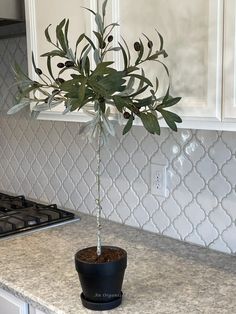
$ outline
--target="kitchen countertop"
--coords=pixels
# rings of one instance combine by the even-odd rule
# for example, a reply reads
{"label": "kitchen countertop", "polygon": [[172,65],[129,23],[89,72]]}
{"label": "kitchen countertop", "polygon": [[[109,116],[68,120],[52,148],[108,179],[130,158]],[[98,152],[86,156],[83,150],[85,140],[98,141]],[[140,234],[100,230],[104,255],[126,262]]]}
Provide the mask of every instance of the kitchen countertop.
{"label": "kitchen countertop", "polygon": [[[201,313],[213,314],[236,313],[236,257],[216,252],[140,230],[106,221],[104,225],[103,234],[104,244],[120,246],[127,250],[128,256],[128,266],[126,270],[123,288],[124,297],[122,305],[114,310],[102,313],[147,314],[168,313],[172,314]],[[68,314],[93,313],[82,307],[80,299],[81,290],[78,277],[74,267],[74,255],[78,249],[88,246],[93,246],[96,242],[95,234],[96,218],[81,213],[81,221],[19,237],[1,240],[0,253],[0,287],[10,292],[48,314]]]}

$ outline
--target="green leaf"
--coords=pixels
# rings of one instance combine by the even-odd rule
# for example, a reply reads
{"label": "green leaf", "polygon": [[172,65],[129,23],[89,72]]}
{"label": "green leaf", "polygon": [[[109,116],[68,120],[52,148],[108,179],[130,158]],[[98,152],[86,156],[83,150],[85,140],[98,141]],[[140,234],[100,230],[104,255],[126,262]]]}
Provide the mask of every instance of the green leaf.
{"label": "green leaf", "polygon": [[81,41],[85,38],[85,34],[83,34],[85,33],[81,34],[77,40],[75,48],[75,54],[76,56],[77,49]]}
{"label": "green leaf", "polygon": [[88,57],[86,57],[84,68],[85,73],[88,77],[90,73],[90,61]]}
{"label": "green leaf", "polygon": [[142,75],[138,74],[129,74],[128,76],[137,78],[138,79],[143,82],[152,87],[153,87],[153,85],[151,81],[149,79]]}
{"label": "green leaf", "polygon": [[110,95],[111,95],[116,92],[123,91],[125,88],[125,86],[121,86],[127,81],[124,79],[123,78],[123,72],[121,71],[114,71],[114,72],[109,74],[100,80],[99,79],[98,84],[102,86],[108,93]]}
{"label": "green leaf", "polygon": [[123,112],[123,108],[126,107],[127,107],[128,103],[129,105],[130,100],[126,98],[124,98],[120,96],[113,96],[113,98],[115,105],[118,110],[118,111],[122,113]]}
{"label": "green leaf", "polygon": [[134,77],[130,77],[130,78],[126,87],[127,90],[131,90],[133,87],[135,82],[135,78]]}
{"label": "green leaf", "polygon": [[33,51],[32,53],[32,62],[35,73],[37,68],[36,65]]}
{"label": "green leaf", "polygon": [[131,66],[127,68],[126,69],[126,73],[128,74],[135,71],[139,70],[139,68],[135,66]]}
{"label": "green leaf", "polygon": [[110,48],[106,51],[113,51],[117,52],[121,50],[121,48],[119,47],[114,47]]}
{"label": "green leaf", "polygon": [[168,114],[175,122],[180,123],[182,122],[182,119],[176,114],[172,112],[166,110],[164,111],[169,113]]}
{"label": "green leaf", "polygon": [[164,103],[168,100],[170,96],[169,93],[170,89],[170,85],[169,85],[163,100]]}
{"label": "green leaf", "polygon": [[87,61],[89,52],[91,51],[91,46],[89,46],[88,49],[83,52],[83,56],[81,60],[81,65],[83,71],[84,69],[86,73],[85,65]]}
{"label": "green leaf", "polygon": [[40,102],[38,102],[32,109],[32,111],[37,111],[39,112],[51,109],[58,106],[58,105],[62,103],[62,100],[54,101],[54,103],[51,99],[50,102],[51,103],[45,102],[38,103]]}
{"label": "green leaf", "polygon": [[159,86],[159,81],[157,77],[156,78],[156,85],[154,93],[156,94],[158,90]]}
{"label": "green leaf", "polygon": [[86,10],[87,10],[93,14],[94,15],[96,15],[95,11],[93,11],[93,10],[86,7],[81,7]]}
{"label": "green leaf", "polygon": [[134,97],[138,95],[143,93],[148,87],[148,85],[145,85],[145,86],[140,89],[139,89],[134,93],[128,96],[130,97]]}
{"label": "green leaf", "polygon": [[126,52],[124,48],[121,43],[118,43],[121,49],[123,58],[124,65],[124,69],[126,69],[128,66],[128,57]]}
{"label": "green leaf", "polygon": [[[138,88],[138,90],[141,90],[143,88],[144,84],[145,83],[141,80],[140,80]],[[145,74],[143,69],[141,69],[141,74],[144,78],[145,76]]]}
{"label": "green leaf", "polygon": [[51,58],[49,55],[47,58],[47,68],[50,75],[53,79],[55,82],[55,78],[52,72],[51,62]]}
{"label": "green leaf", "polygon": [[86,83],[87,81],[88,80],[84,79],[81,84],[79,90],[79,98],[82,103],[83,99],[84,101],[86,89]]}
{"label": "green leaf", "polygon": [[141,99],[139,99],[137,100],[138,104],[137,103],[138,108],[149,106],[153,103],[153,98],[154,97],[150,96],[149,97]]}
{"label": "green leaf", "polygon": [[24,100],[26,101],[21,100],[23,101],[19,103],[13,106],[13,107],[8,110],[7,114],[12,115],[10,114],[14,114],[18,112],[27,106],[31,104],[30,103],[28,99]]}
{"label": "green leaf", "polygon": [[160,48],[159,49],[160,51],[163,50],[164,41],[162,36],[155,28],[155,30],[158,35],[160,42]]}
{"label": "green leaf", "polygon": [[131,115],[126,125],[123,130],[123,133],[122,134],[124,135],[129,132],[132,127],[133,123],[133,116]]}
{"label": "green leaf", "polygon": [[89,43],[95,51],[96,48],[93,42],[88,36],[84,35],[84,36]]}
{"label": "green leaf", "polygon": [[167,100],[164,99],[162,103],[163,104],[160,104],[157,108],[160,106],[160,108],[165,108],[173,106],[178,103],[181,99],[181,97],[177,97],[175,98],[171,98]]}
{"label": "green leaf", "polygon": [[105,98],[109,97],[110,96],[106,89],[102,86],[95,80],[88,80],[88,83],[91,88],[94,92],[95,93]]}
{"label": "green leaf", "polygon": [[56,30],[56,35],[57,39],[61,46],[62,50],[66,53],[68,47],[67,46],[64,34],[62,29],[66,22],[66,19],[64,19],[59,23],[61,24],[57,25]]}
{"label": "green leaf", "polygon": [[60,50],[52,50],[52,51],[42,54],[41,57],[49,57],[47,56],[54,57],[56,56],[65,57],[66,53]]}
{"label": "green leaf", "polygon": [[103,24],[101,15],[98,13],[96,13],[95,17],[95,21],[97,25],[99,32],[102,33],[103,31]]}
{"label": "green leaf", "polygon": [[38,86],[36,85],[32,85],[34,86],[30,86],[20,91],[20,99],[22,99],[26,97],[27,98],[29,97],[29,93],[33,91],[38,89]]}
{"label": "green leaf", "polygon": [[104,34],[106,30],[110,27],[111,27],[111,28],[108,33],[108,35],[107,33],[105,38],[107,38],[111,32],[115,27],[119,26],[119,24],[117,23],[110,23],[112,24],[108,24],[104,29]]}
{"label": "green leaf", "polygon": [[51,23],[45,30],[45,36],[48,42],[52,43],[51,37],[50,37],[49,33],[49,29],[51,25]]}
{"label": "green leaf", "polygon": [[70,105],[71,107],[70,106],[70,111],[72,111],[79,110],[89,102],[90,102],[90,100],[85,98],[82,100],[78,98],[74,98],[74,100],[72,97]]}
{"label": "green leaf", "polygon": [[103,43],[103,39],[101,34],[99,32],[93,31],[93,32],[97,38],[99,43],[99,47],[102,47]]}
{"label": "green leaf", "polygon": [[101,62],[100,53],[99,55],[99,50],[97,49],[95,49],[94,52],[93,56],[94,54],[94,60],[96,65],[97,65]]}
{"label": "green leaf", "polygon": [[160,135],[160,126],[156,116],[153,114],[149,112],[147,113],[142,113],[142,111],[139,115],[140,118],[145,128],[149,133],[153,134],[157,133],[156,134]]}
{"label": "green leaf", "polygon": [[115,70],[114,69],[109,67],[109,66],[113,64],[113,61],[109,61],[111,62],[100,62],[95,69],[92,74],[91,77],[94,77],[103,75],[113,73]]}
{"label": "green leaf", "polygon": [[128,67],[130,64],[131,57],[129,47],[125,39],[121,36],[122,39],[125,45],[128,59]]}
{"label": "green leaf", "polygon": [[143,56],[144,51],[144,47],[142,42],[143,41],[139,40],[140,46],[140,52],[139,50],[138,58],[136,60],[135,65],[138,65],[141,60]]}
{"label": "green leaf", "polygon": [[15,73],[17,77],[17,80],[26,82],[26,84],[28,84],[32,82],[32,81],[22,70],[18,63],[15,62],[13,70]]}
{"label": "green leaf", "polygon": [[102,12],[103,18],[104,18],[106,14],[106,10],[107,2],[109,0],[105,0],[103,3],[102,8]]}
{"label": "green leaf", "polygon": [[160,110],[159,112],[161,113],[164,119],[167,124],[172,130],[176,132],[177,131],[177,127],[175,122],[180,123],[182,122],[182,119],[176,114],[172,112],[164,110]]}
{"label": "green leaf", "polygon": [[69,19],[66,20],[65,31],[65,36],[66,46],[68,47],[69,46],[68,35],[69,23]]}
{"label": "green leaf", "polygon": [[60,89],[67,92],[73,92],[71,93],[78,92],[79,86],[84,82],[85,78],[86,77],[81,75],[76,78],[74,78],[71,80],[66,81],[60,85]]}
{"label": "green leaf", "polygon": [[[149,52],[148,53],[147,58],[151,55],[152,51],[152,47],[153,49],[152,44],[149,48]],[[144,37],[147,39],[148,43],[152,42],[148,37],[147,35],[143,33]]]}
{"label": "green leaf", "polygon": [[161,50],[159,51],[158,51],[152,55],[151,55],[146,59],[149,60],[154,60],[158,59],[159,56],[162,55],[165,57],[167,57],[168,56],[165,51],[166,50]]}

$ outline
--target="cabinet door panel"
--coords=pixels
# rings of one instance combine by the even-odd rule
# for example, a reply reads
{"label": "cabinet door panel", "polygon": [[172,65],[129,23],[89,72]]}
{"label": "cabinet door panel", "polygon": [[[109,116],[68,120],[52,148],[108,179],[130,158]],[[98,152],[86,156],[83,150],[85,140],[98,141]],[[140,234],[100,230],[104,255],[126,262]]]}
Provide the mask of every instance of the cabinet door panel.
{"label": "cabinet door panel", "polygon": [[236,117],[236,0],[226,0],[225,3],[225,21],[224,44],[224,80],[223,91],[224,89],[223,98],[223,117],[224,121],[235,121]]}
{"label": "cabinet door panel", "polygon": [[[176,107],[176,111],[181,115],[190,119],[197,119],[220,120],[221,116],[221,81],[223,13],[222,7],[223,3],[221,0],[180,0],[177,5],[176,0],[149,0],[145,2],[142,0],[129,1],[123,0],[113,0],[114,7],[119,7],[119,16],[114,17],[120,20],[121,27],[120,32],[126,38],[129,45],[132,45],[144,33],[149,35],[157,41],[157,37],[155,33],[155,27],[163,35],[165,43],[165,48],[169,56],[165,61],[169,68],[172,76],[172,91],[173,95],[182,96],[181,104]],[[163,76],[158,65],[152,64],[147,69],[151,76]],[[115,15],[115,8],[112,13]]]}
{"label": "cabinet door panel", "polygon": [[[51,26],[49,30],[52,40],[55,41],[55,28],[64,18],[68,18],[70,22],[68,36],[70,45],[73,51],[74,50],[76,42],[80,34],[85,33],[91,37],[91,22],[92,24],[91,14],[83,9],[82,7],[87,7],[96,10],[97,4],[97,0],[70,0],[66,1],[60,0],[25,0],[26,19],[27,29],[28,62],[28,71],[31,78],[37,80],[38,76],[34,71],[32,63],[32,51],[34,55],[36,66],[43,70],[43,72],[48,73],[47,68],[47,57],[39,57],[44,53],[53,50],[54,48],[46,39],[45,34],[45,30],[51,23]],[[64,104],[55,108],[47,112],[40,114],[42,118],[54,120],[66,120],[65,116],[61,114],[64,110]],[[52,67],[55,77],[60,70],[57,66],[57,63],[61,61],[60,57],[55,57],[52,62]],[[75,121],[78,115],[73,113]],[[63,74],[64,79],[69,77],[64,74]]]}
{"label": "cabinet door panel", "polygon": [[31,306],[30,307],[29,314],[46,314],[40,310],[37,309]]}
{"label": "cabinet door panel", "polygon": [[28,314],[28,305],[24,302],[20,300],[12,295],[1,289],[0,290],[0,313],[5,314]]}

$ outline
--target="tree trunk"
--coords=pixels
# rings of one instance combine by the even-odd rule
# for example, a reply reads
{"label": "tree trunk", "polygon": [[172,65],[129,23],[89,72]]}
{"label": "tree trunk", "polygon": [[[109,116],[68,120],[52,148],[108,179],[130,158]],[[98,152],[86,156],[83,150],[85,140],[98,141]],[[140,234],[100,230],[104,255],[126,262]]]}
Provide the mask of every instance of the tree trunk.
{"label": "tree trunk", "polygon": [[101,202],[101,184],[100,180],[101,172],[101,152],[102,138],[101,121],[100,119],[98,126],[98,133],[96,157],[97,157],[97,170],[96,174],[97,192],[97,197],[96,201],[97,211],[97,255],[100,256],[101,254],[101,228],[102,230],[101,223],[101,213],[102,209]]}

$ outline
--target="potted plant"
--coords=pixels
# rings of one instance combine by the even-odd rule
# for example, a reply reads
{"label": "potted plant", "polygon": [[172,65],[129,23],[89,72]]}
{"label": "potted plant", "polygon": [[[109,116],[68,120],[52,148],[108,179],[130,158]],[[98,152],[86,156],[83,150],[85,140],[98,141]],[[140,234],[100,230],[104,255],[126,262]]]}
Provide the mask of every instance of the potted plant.
{"label": "potted plant", "polygon": [[[107,0],[104,0],[101,14],[87,9],[95,18],[97,29],[93,32],[96,38],[94,41],[84,33],[79,36],[74,51],[70,47],[68,40],[69,20],[64,19],[56,28],[56,42],[52,41],[48,27],[45,31],[46,40],[53,46],[53,50],[45,53],[41,56],[47,58],[47,67],[48,73],[44,73],[35,63],[34,58],[32,58],[34,69],[39,78],[38,82],[33,80],[16,65],[15,69],[16,81],[18,88],[16,103],[7,113],[12,114],[27,106],[31,106],[32,116],[37,116],[40,111],[47,110],[63,103],[65,108],[63,114],[73,111],[85,110],[92,116],[91,120],[81,126],[81,132],[85,132],[92,139],[97,141],[97,169],[96,173],[97,187],[97,196],[96,200],[97,212],[97,246],[83,249],[77,252],[75,256],[75,262],[81,283],[83,292],[81,296],[82,302],[85,307],[95,310],[106,310],[111,309],[119,305],[122,299],[122,294],[121,290],[124,273],[127,263],[127,253],[123,249],[111,246],[102,246],[101,239],[101,215],[102,211],[100,190],[101,184],[100,180],[101,148],[107,137],[115,134],[113,122],[110,118],[110,107],[114,107],[126,123],[123,130],[123,134],[127,133],[131,128],[135,119],[139,119],[147,131],[152,134],[160,134],[159,118],[163,118],[167,124],[172,130],[177,131],[176,123],[181,123],[181,118],[168,109],[180,101],[180,97],[172,97],[170,93],[170,84],[168,83],[164,94],[159,95],[159,82],[157,77],[154,83],[150,81],[142,67],[144,64],[154,62],[162,66],[169,80],[169,71],[163,60],[168,56],[163,46],[163,38],[157,30],[156,32],[160,47],[156,48],[152,40],[145,33],[142,39],[137,40],[132,47],[128,46],[125,40],[119,43],[117,47],[113,47],[113,37],[112,33],[115,27],[119,27],[118,23],[105,24]],[[111,52],[120,53],[123,60],[123,70],[118,70],[113,67],[113,59],[109,57]],[[58,69],[55,74],[52,65],[52,60],[56,57],[62,59],[57,65]],[[136,52],[136,57],[132,60],[130,50]],[[64,73],[69,74],[69,79],[65,79]],[[95,65],[92,69],[92,58]],[[90,110],[86,109],[90,104]]]}

